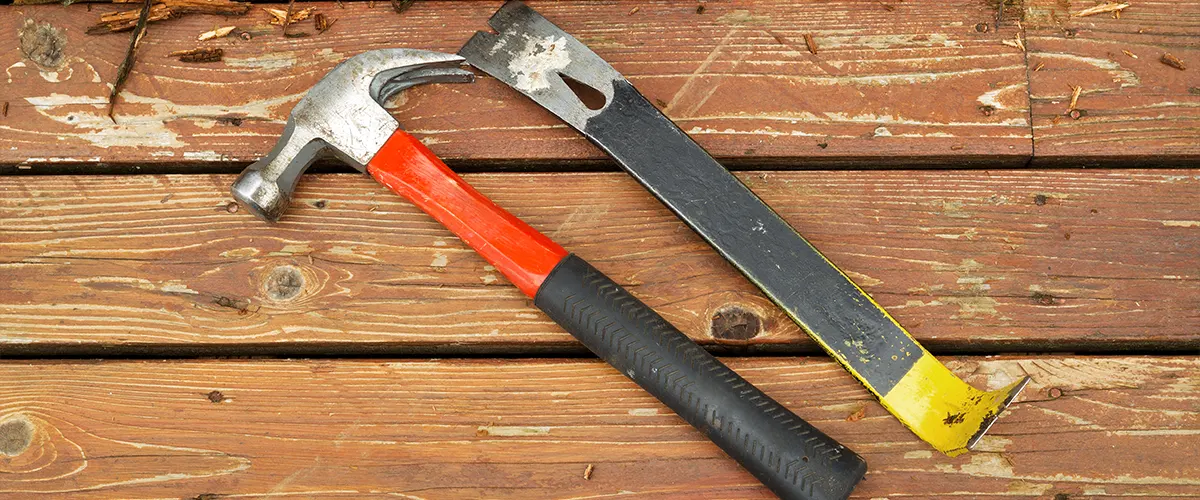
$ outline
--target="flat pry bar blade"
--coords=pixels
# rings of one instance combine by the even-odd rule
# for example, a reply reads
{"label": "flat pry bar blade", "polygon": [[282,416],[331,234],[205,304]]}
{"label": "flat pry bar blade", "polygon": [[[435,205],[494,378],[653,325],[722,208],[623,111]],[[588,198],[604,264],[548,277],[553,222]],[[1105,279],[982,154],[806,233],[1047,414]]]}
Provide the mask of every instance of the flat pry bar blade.
{"label": "flat pry bar blade", "polygon": [[[896,320],[751,191],[641,95],[618,71],[580,42],[524,4],[510,0],[488,22],[498,33],[478,32],[459,52],[470,64],[515,88],[571,125],[608,154],[764,292],[829,353],[880,399],[881,403],[919,437],[952,457],[973,447],[1030,380],[1027,376],[995,391],[981,391],[964,382],[923,348]],[[563,75],[601,92],[607,100],[599,110],[588,109],[564,82]]]}

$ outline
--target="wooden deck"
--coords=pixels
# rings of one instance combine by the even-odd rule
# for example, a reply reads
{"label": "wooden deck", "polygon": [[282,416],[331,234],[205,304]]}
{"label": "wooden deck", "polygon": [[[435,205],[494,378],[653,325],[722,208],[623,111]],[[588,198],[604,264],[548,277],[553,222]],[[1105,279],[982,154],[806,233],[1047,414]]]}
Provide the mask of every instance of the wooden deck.
{"label": "wooden deck", "polygon": [[[594,147],[556,119],[497,81],[416,87],[392,102],[397,119],[489,197],[605,271],[780,402],[865,456],[871,469],[854,498],[1200,498],[1200,113],[1200,1],[1134,1],[1120,15],[1074,16],[1092,1],[776,0],[676,2],[566,0],[531,4],[602,55],[844,270],[960,376],[980,388],[997,388],[1027,373],[1034,381],[974,452],[949,459],[915,438],[738,273]],[[292,210],[276,225],[263,224],[233,205],[227,188],[238,171],[270,149],[295,101],[334,64],[364,49],[401,46],[454,52],[499,5],[497,1],[419,2],[400,15],[386,2],[309,2],[336,22],[327,33],[285,39],[257,3],[245,17],[192,15],[151,24],[110,122],[105,103],[129,34],[86,35],[98,16],[138,4],[0,5],[0,174],[0,233],[0,498],[607,498],[769,498],[769,492],[669,410],[584,350],[452,234],[369,179],[330,164],[303,180]],[[712,322],[715,313],[733,308],[760,322],[761,332],[749,338]],[[223,47],[221,63],[184,63],[166,54],[199,46]],[[196,42],[201,32],[230,24],[254,35]],[[1184,71],[1159,62],[1165,52],[1184,62]]]}

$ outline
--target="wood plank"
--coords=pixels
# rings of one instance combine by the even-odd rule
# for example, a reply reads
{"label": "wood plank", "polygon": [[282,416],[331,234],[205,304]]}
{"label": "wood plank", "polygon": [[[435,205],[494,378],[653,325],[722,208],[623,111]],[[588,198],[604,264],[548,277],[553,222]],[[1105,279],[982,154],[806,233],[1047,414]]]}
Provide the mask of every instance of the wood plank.
{"label": "wood plank", "polygon": [[[1025,1],[1029,65],[1043,69],[1030,72],[1036,165],[1094,166],[1099,165],[1146,166],[1195,165],[1200,163],[1200,0],[1132,2],[1118,20],[1107,14],[1078,17],[1071,16],[1093,3],[1050,0]],[[1184,61],[1187,69],[1182,71],[1159,62],[1166,52]],[[1068,113],[1073,86],[1082,87],[1075,116]]]}
{"label": "wood plank", "polygon": [[[543,360],[343,361],[200,361],[4,362],[0,366],[0,493],[10,497],[53,491],[56,498],[209,498],[285,496],[348,498],[589,498],[626,495],[636,498],[770,498],[769,493],[695,430],[611,368],[594,360]],[[775,398],[865,457],[871,469],[854,498],[983,498],[1196,497],[1200,468],[1194,453],[1200,443],[1200,359],[1193,357],[1042,357],[967,358],[950,361],[956,372],[979,386],[998,387],[1026,373],[1035,380],[972,454],[945,458],[912,435],[830,360],[809,358],[729,359],[730,365]],[[588,465],[594,466],[590,481],[581,477]],[[863,419],[847,420],[863,408]]]}
{"label": "wood plank", "polygon": [[[1026,163],[1031,151],[1024,58],[999,44],[1013,29],[977,31],[974,26],[993,17],[986,2],[914,0],[904,2],[749,0],[712,3],[699,15],[695,3],[632,0],[609,2],[575,0],[532,4],[595,49],[709,150],[734,164],[890,166],[909,164],[1018,166]],[[113,124],[105,115],[106,95],[128,41],[125,35],[87,36],[83,32],[101,13],[130,8],[126,5],[25,6],[0,8],[0,39],[17,40],[27,21],[50,24],[62,33],[63,55],[50,69],[37,67],[14,43],[0,47],[0,63],[9,81],[0,100],[10,102],[8,116],[0,121],[0,172],[23,166],[35,171],[61,171],[67,164],[82,172],[150,165],[162,169],[224,165],[229,171],[268,152],[294,103],[336,63],[363,50],[399,46],[453,52],[501,5],[498,1],[419,2],[399,17],[383,2],[346,2],[343,10],[331,2],[309,3],[339,22],[328,33],[286,40],[274,26],[249,41],[234,37],[204,43],[225,49],[224,62],[208,64],[181,63],[166,54],[198,46],[197,34],[231,23],[246,29],[267,23],[260,3],[244,19],[197,15],[155,23],[139,49],[137,66],[122,91]],[[408,91],[394,104],[396,116],[440,155],[457,164],[511,165],[515,161],[536,160],[543,165],[604,162],[604,155],[555,118],[499,82],[484,77],[473,85],[426,86]],[[805,48],[803,34],[810,33],[820,48],[815,56]]]}
{"label": "wood plank", "polygon": [[[305,177],[290,212],[279,225],[268,225],[243,212],[229,213],[231,175],[0,177],[0,339],[9,354],[117,353],[144,349],[227,355],[236,353],[491,352],[580,352],[576,343],[541,314],[516,289],[444,228],[365,177],[324,173]],[[1200,171],[1013,170],[1009,171],[865,171],[745,172],[740,177],[936,352],[1159,349],[1196,350],[1200,341]],[[520,217],[596,265],[702,343],[724,346],[815,353],[815,346],[783,314],[629,177],[620,173],[567,174],[470,174],[467,180]],[[746,310],[761,321],[763,332],[749,340],[736,340],[711,324],[714,314],[729,308]]]}

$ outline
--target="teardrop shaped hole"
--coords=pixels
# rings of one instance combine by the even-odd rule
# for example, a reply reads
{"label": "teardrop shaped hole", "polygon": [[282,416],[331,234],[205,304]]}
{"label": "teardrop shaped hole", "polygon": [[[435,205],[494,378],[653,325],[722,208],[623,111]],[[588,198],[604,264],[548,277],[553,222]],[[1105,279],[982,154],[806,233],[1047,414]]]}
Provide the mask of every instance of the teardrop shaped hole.
{"label": "teardrop shaped hole", "polygon": [[564,74],[560,74],[561,78],[583,104],[590,110],[600,110],[606,105],[606,98],[602,92],[570,77]]}

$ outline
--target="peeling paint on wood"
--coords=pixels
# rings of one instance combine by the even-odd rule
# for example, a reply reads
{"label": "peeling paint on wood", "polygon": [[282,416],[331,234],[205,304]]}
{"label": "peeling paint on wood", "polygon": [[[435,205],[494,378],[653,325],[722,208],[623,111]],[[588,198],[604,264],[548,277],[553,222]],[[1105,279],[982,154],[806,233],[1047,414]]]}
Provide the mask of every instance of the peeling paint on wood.
{"label": "peeling paint on wood", "polygon": [[[610,40],[593,46],[652,100],[669,103],[666,111],[685,130],[698,130],[697,139],[720,158],[754,161],[878,165],[879,157],[910,164],[961,165],[960,156],[995,165],[1021,165],[1031,153],[1026,92],[1009,88],[1024,80],[1025,66],[1021,55],[1004,53],[995,41],[1012,35],[1009,28],[979,34],[969,27],[987,15],[986,4],[950,9],[932,0],[920,0],[885,17],[844,15],[876,6],[846,1],[800,5],[778,0],[749,0],[709,5],[705,15],[673,5],[641,5],[640,16],[628,16],[632,3],[602,4],[577,0],[546,5],[545,13],[582,40]],[[404,29],[397,31],[394,14],[370,9],[365,2],[317,3],[317,11],[337,11],[344,24],[356,26],[355,37],[313,36],[301,42],[269,36],[220,39],[225,61],[200,68],[164,57],[172,51],[192,48],[196,34],[212,29],[215,17],[191,16],[154,25],[154,36],[139,50],[140,70],[125,87],[117,126],[93,121],[94,105],[109,89],[92,74],[113,72],[117,38],[83,36],[89,16],[67,16],[55,20],[72,48],[65,67],[52,74],[21,66],[19,53],[0,56],[16,94],[10,100],[29,110],[27,120],[8,120],[0,137],[0,165],[86,162],[171,164],[184,158],[199,162],[244,163],[267,153],[296,99],[334,65],[364,47],[397,45],[454,52],[495,8],[485,2],[415,3],[404,15]],[[426,86],[406,92],[393,105],[403,125],[448,160],[492,161],[600,161],[604,156],[581,137],[499,83],[486,78],[466,87]],[[51,16],[60,6],[27,6],[19,20],[15,9],[0,10],[0,27]],[[787,40],[799,40],[808,32],[822,41],[819,59],[801,45],[781,43],[771,32]],[[982,99],[1002,102],[993,116],[980,117],[974,103]],[[969,150],[951,148],[965,139],[978,144]],[[892,135],[878,138],[870,132],[884,125]],[[96,11],[122,8],[118,5],[96,5]],[[239,127],[221,119],[245,118]],[[830,142],[816,148],[813,136]],[[930,96],[944,96],[932,107]],[[76,112],[78,122],[65,123]]]}

